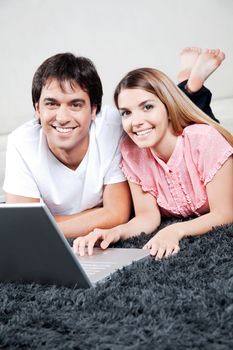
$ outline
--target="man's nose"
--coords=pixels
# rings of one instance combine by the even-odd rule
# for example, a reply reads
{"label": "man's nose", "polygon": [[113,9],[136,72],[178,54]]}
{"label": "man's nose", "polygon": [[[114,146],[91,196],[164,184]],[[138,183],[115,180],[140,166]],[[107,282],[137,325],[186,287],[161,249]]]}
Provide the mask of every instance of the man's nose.
{"label": "man's nose", "polygon": [[67,108],[64,106],[60,105],[58,109],[57,108],[56,119],[59,123],[64,125],[65,124],[70,121],[70,117],[68,108]]}

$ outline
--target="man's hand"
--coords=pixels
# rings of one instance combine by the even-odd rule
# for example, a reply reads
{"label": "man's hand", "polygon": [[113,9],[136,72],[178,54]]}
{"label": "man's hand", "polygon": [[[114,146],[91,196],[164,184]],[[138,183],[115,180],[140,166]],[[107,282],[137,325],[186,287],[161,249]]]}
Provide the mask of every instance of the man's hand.
{"label": "man's hand", "polygon": [[120,240],[120,234],[116,228],[113,229],[95,229],[87,235],[83,237],[79,237],[75,239],[73,243],[73,247],[74,253],[84,257],[86,249],[87,246],[87,251],[88,255],[92,255],[93,253],[93,249],[96,243],[100,241],[100,246],[102,249],[106,249],[112,243],[114,243]]}

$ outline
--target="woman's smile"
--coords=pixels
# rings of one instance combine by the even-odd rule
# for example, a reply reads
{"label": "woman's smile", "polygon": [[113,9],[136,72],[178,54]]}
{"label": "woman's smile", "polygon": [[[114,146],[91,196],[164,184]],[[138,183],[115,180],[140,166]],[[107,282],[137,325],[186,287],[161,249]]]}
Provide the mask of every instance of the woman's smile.
{"label": "woman's smile", "polygon": [[133,132],[136,136],[140,137],[141,136],[146,136],[150,134],[154,128],[150,127],[152,128],[148,128],[143,130]]}

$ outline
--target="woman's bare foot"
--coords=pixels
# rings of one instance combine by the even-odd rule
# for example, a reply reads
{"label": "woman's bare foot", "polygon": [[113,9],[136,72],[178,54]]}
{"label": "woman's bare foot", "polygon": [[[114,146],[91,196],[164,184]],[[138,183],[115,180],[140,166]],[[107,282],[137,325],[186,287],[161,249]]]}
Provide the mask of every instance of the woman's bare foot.
{"label": "woman's bare foot", "polygon": [[180,54],[181,66],[180,71],[178,75],[178,82],[181,82],[189,79],[192,69],[198,57],[201,52],[201,49],[196,47],[187,47],[183,49]]}
{"label": "woman's bare foot", "polygon": [[191,71],[191,73],[188,79],[187,86],[188,90],[192,91],[190,92],[195,92],[199,90],[203,85],[206,79],[220,66],[222,62],[225,58],[225,54],[218,49],[214,50],[206,49],[201,52],[196,60],[194,65]]}

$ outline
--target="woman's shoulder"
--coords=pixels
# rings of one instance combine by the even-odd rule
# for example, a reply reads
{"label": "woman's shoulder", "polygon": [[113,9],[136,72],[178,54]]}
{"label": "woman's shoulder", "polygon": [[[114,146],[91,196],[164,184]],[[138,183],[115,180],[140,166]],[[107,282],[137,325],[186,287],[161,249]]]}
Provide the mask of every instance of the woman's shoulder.
{"label": "woman's shoulder", "polygon": [[122,139],[120,146],[120,147],[122,154],[128,153],[133,154],[140,153],[141,150],[140,149],[129,137],[129,136],[125,134]]}
{"label": "woman's shoulder", "polygon": [[214,143],[223,138],[223,137],[219,131],[212,126],[211,125],[203,124],[193,124],[184,128],[182,135],[186,141],[196,145],[200,144],[202,145],[206,145],[208,141],[209,142]]}
{"label": "woman's shoulder", "polygon": [[219,132],[212,126],[207,124],[193,124],[184,128],[183,133],[183,135],[188,135],[186,136],[193,135],[199,135],[214,134]]}
{"label": "woman's shoulder", "polygon": [[150,152],[145,148],[140,148],[132,141],[128,135],[124,135],[121,142],[120,147],[121,154],[123,159],[128,162],[131,163],[135,163],[139,164],[142,160],[144,164],[151,159]]}
{"label": "woman's shoulder", "polygon": [[191,153],[194,159],[199,159],[201,155],[209,158],[211,153],[211,158],[217,160],[219,155],[221,158],[221,154],[228,154],[232,153],[232,147],[222,134],[213,126],[205,124],[194,124],[186,127],[183,131],[182,135],[184,140],[183,145],[185,153]]}

